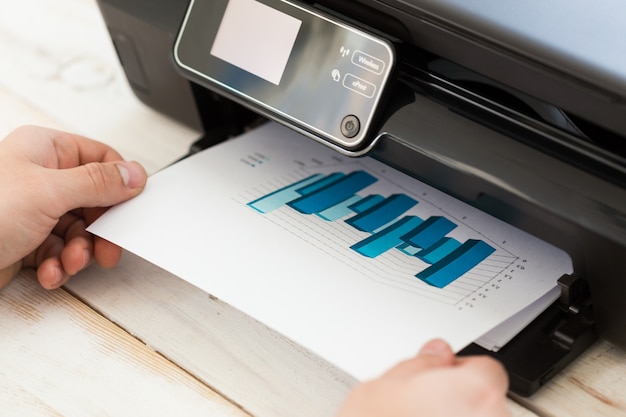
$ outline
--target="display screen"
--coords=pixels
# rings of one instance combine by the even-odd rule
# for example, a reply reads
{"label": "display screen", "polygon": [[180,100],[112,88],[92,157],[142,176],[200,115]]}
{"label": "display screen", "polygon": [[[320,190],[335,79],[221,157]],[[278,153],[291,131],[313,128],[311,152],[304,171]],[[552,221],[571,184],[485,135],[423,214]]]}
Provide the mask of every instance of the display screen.
{"label": "display screen", "polygon": [[210,53],[214,56],[268,81],[274,84],[279,85],[302,23],[300,20],[254,0],[230,0],[227,6]]}

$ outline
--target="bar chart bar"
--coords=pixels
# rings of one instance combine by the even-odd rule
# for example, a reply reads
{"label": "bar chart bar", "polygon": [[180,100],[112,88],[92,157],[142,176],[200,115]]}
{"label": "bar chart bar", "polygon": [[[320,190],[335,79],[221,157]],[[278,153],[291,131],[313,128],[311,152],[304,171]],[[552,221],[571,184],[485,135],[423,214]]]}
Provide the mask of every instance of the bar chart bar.
{"label": "bar chart bar", "polygon": [[417,201],[404,194],[396,194],[388,197],[377,204],[362,212],[346,220],[346,222],[358,230],[372,233],[385,225],[398,218],[411,208],[417,204]]}
{"label": "bar chart bar", "polygon": [[418,252],[422,251],[422,249],[408,244],[404,243],[398,246],[397,245],[397,249],[401,251],[403,253],[409,256],[416,256]]}
{"label": "bar chart bar", "polygon": [[358,202],[354,204],[352,204],[349,208],[356,213],[360,213],[367,210],[385,199],[382,195],[373,194],[367,196],[363,198]]}
{"label": "bar chart bar", "polygon": [[439,241],[457,226],[456,224],[444,217],[439,216],[435,216],[427,219],[418,227],[405,236],[402,236],[404,240],[411,245],[426,249]]}
{"label": "bar chart bar", "polygon": [[330,221],[336,221],[342,218],[353,214],[354,213],[350,206],[363,199],[360,195],[355,195],[347,200],[329,208],[320,212],[317,215],[325,220]]}
{"label": "bar chart bar", "polygon": [[416,277],[433,286],[439,288],[443,288],[476,266],[496,250],[484,242],[479,240],[468,240],[451,253],[436,263],[432,265],[416,275]]}
{"label": "bar chart bar", "polygon": [[442,239],[436,243],[432,245],[427,249],[423,249],[415,254],[418,258],[430,264],[435,264],[461,246],[461,242],[457,240],[452,238],[447,237]]}
{"label": "bar chart bar", "polygon": [[351,248],[364,256],[373,258],[395,247],[404,243],[401,237],[420,224],[423,220],[418,217],[414,216],[406,216],[380,231],[373,234],[367,238],[351,246]]}
{"label": "bar chart bar", "polygon": [[296,191],[302,196],[307,195],[317,191],[345,177],[345,173],[333,173],[322,178],[317,181],[310,184],[306,185]]}
{"label": "bar chart bar", "polygon": [[297,190],[318,181],[324,177],[322,174],[315,174],[288,186],[282,188],[266,195],[247,204],[247,205],[261,213],[265,214],[277,209],[291,201],[301,197],[301,195]]}
{"label": "bar chart bar", "polygon": [[377,181],[377,178],[364,171],[356,171],[328,185],[301,197],[288,203],[289,206],[304,214],[311,214],[318,213],[342,202],[350,198],[365,188]]}

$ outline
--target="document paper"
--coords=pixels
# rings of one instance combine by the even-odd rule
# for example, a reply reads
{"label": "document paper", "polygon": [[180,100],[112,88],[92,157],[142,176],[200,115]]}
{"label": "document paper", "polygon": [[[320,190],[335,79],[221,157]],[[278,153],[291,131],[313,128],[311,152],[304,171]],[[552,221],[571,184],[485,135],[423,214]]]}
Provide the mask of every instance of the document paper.
{"label": "document paper", "polygon": [[398,361],[414,356],[422,344],[434,337],[444,338],[458,351],[549,293],[555,295],[556,281],[563,274],[572,272],[571,260],[564,252],[371,158],[348,158],[277,124],[269,123],[257,129],[192,156],[153,175],[141,196],[111,209],[88,230],[127,249],[244,312],[362,381],[377,376]]}

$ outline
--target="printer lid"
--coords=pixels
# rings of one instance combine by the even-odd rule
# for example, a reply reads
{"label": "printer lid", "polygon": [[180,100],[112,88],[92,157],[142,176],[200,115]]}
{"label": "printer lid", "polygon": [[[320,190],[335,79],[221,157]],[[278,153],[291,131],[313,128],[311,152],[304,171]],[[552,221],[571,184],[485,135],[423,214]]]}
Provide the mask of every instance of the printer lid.
{"label": "printer lid", "polygon": [[626,3],[618,0],[608,0],[592,3],[582,0],[574,0],[566,2],[556,0],[520,1],[483,0],[479,1],[455,0],[405,0],[397,2],[420,9],[456,28],[477,36],[495,45],[500,45],[538,63],[543,63],[626,98],[626,54],[623,49],[626,32],[622,19],[626,14]]}

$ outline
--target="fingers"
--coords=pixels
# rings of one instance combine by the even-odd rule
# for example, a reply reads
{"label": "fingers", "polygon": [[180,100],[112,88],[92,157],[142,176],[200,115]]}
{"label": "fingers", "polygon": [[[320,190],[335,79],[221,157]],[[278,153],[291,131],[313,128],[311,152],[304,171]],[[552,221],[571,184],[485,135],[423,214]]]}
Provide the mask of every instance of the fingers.
{"label": "fingers", "polygon": [[446,342],[440,339],[435,339],[426,343],[420,350],[416,357],[401,362],[386,372],[384,376],[389,377],[404,377],[431,369],[436,368],[450,366],[454,365],[455,357],[454,353]]}
{"label": "fingers", "polygon": [[94,237],[94,256],[97,262],[101,267],[106,268],[111,268],[117,265],[122,255],[122,249],[118,246],[110,242],[98,237]]}
{"label": "fingers", "polygon": [[433,339],[423,345],[419,352],[419,356],[430,355],[452,355],[454,354],[451,348],[448,343],[441,339]]}
{"label": "fingers", "polygon": [[[46,288],[56,288],[95,259],[104,266],[115,266],[121,255],[121,248],[100,239],[96,239],[85,231],[85,226],[102,213],[101,209],[123,202],[139,194],[144,187],[147,179],[146,171],[138,163],[123,161],[121,155],[105,144],[72,134],[34,126],[24,126],[10,133],[0,144],[0,169],[3,179],[3,195],[16,196],[3,206],[3,214],[19,213],[18,222],[11,222],[8,215],[3,217],[1,244],[12,238],[12,245],[0,245],[11,249],[0,252],[0,286],[6,285],[15,273],[15,268],[5,266],[21,264],[28,267],[38,267],[38,277]],[[80,222],[66,220],[66,214],[80,208],[88,208],[79,212]]]}
{"label": "fingers", "polygon": [[93,245],[90,239],[86,239],[82,236],[76,237],[66,242],[64,239],[58,236],[51,235],[46,245],[42,245],[43,250],[35,256],[38,258],[33,266],[37,266],[37,276],[40,283],[45,289],[54,289],[63,285],[68,281],[70,277],[76,274],[88,266],[93,259],[92,252]]}
{"label": "fingers", "polygon": [[37,278],[43,288],[48,289],[55,289],[61,286],[67,282],[71,276],[64,271],[60,259],[57,257],[52,257],[44,260],[37,269]]}
{"label": "fingers", "polygon": [[504,395],[508,391],[509,381],[508,375],[501,363],[488,356],[469,356],[467,357],[460,357],[456,359],[456,366],[462,368],[470,374],[479,375],[486,384],[487,386],[499,388],[498,394]]}
{"label": "fingers", "polygon": [[62,268],[60,256],[65,246],[64,238],[52,234],[47,237],[37,249],[23,259],[23,267],[33,267],[37,268],[37,273],[38,279],[43,287],[47,289],[54,289],[66,282],[69,276]]}
{"label": "fingers", "polygon": [[68,213],[61,218],[53,231],[35,251],[25,258],[24,267],[36,267],[38,279],[43,287],[47,289],[54,289],[66,283],[71,277],[87,267],[94,258],[104,267],[111,267],[118,263],[121,256],[121,248],[106,241],[95,241],[92,235],[85,230],[86,223],[79,210],[74,213]]}
{"label": "fingers", "polygon": [[[122,253],[122,249],[118,246],[97,236],[93,236],[94,242],[94,255],[98,263],[101,267],[108,268],[114,267],[120,260]],[[91,224],[107,210],[107,208],[96,207],[96,208],[83,209],[83,216],[87,225]]]}
{"label": "fingers", "polygon": [[436,339],[425,344],[414,358],[402,362],[379,378],[359,384],[350,394],[339,413],[339,417],[396,416],[400,417],[419,416],[441,417],[454,416],[477,417],[501,417],[509,415],[505,396],[507,381],[503,368],[494,360],[487,357],[469,357],[457,359],[449,345],[442,340]]}
{"label": "fingers", "polygon": [[426,343],[420,350],[417,356],[413,358],[399,363],[384,374],[383,377],[402,378],[409,377],[429,370],[433,370],[441,368],[456,368],[470,375],[479,376],[484,384],[491,387],[499,387],[498,394],[505,394],[508,389],[508,376],[503,366],[497,361],[487,356],[456,357],[450,346],[444,341],[440,339],[435,339]]}

